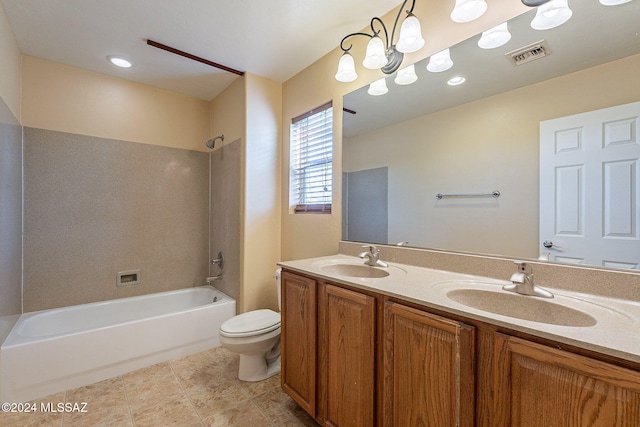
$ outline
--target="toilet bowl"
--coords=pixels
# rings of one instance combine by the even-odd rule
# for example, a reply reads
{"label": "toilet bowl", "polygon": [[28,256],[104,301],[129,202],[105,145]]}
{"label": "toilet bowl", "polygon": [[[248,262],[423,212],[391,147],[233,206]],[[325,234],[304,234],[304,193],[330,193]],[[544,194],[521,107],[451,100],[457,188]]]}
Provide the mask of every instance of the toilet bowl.
{"label": "toilet bowl", "polygon": [[[280,325],[281,319],[280,314],[270,309],[260,309],[241,314],[233,317],[224,322],[220,327],[219,332],[220,344],[225,348],[240,355],[240,362],[238,378],[243,381],[260,381],[268,378],[280,372],[280,335],[281,329]],[[276,280],[278,295],[278,303],[280,307],[280,268],[276,273]]]}

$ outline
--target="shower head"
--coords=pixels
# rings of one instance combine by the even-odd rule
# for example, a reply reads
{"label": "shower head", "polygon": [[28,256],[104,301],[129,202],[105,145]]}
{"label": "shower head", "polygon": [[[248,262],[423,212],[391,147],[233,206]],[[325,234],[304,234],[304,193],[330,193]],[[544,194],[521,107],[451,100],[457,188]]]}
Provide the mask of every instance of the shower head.
{"label": "shower head", "polygon": [[214,138],[208,140],[205,144],[207,148],[212,149],[214,148],[215,144],[215,142],[219,139],[222,143],[224,140],[224,135],[221,135]]}

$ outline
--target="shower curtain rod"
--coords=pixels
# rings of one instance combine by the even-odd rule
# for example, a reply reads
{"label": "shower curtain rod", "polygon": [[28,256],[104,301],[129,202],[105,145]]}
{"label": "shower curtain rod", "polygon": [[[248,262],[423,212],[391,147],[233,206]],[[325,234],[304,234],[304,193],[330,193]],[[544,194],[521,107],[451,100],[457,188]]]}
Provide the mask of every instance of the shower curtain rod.
{"label": "shower curtain rod", "polygon": [[192,60],[226,71],[241,76],[245,75],[245,72],[234,69],[208,60],[188,53],[177,49],[149,39],[147,39],[147,45],[149,45]]}

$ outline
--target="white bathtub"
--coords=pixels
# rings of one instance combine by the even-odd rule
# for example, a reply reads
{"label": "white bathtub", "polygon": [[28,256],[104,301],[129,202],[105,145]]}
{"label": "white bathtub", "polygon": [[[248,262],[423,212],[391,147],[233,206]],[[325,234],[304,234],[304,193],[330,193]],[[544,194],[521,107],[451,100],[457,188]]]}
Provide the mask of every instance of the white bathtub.
{"label": "white bathtub", "polygon": [[218,331],[223,322],[236,314],[236,301],[211,286],[199,287],[22,314],[0,349],[0,402],[24,402],[113,377],[157,363],[188,355],[220,345]]}

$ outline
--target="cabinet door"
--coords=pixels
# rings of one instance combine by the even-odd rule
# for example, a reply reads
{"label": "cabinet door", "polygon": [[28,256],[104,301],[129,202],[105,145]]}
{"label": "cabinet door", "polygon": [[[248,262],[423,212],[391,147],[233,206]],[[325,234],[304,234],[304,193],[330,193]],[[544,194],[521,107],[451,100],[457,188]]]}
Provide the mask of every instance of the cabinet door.
{"label": "cabinet door", "polygon": [[474,425],[475,363],[474,328],[465,324],[392,302],[385,303],[384,335],[384,426],[470,426]]}
{"label": "cabinet door", "polygon": [[509,410],[510,426],[517,427],[533,426],[560,427],[578,427],[601,426],[636,427],[640,426],[640,372],[630,370],[575,354],[512,337],[501,337],[506,357],[501,384],[497,389],[505,390],[497,396],[503,400],[498,405]]}
{"label": "cabinet door", "polygon": [[319,414],[318,419],[328,426],[351,426],[358,427],[373,426],[375,409],[374,383],[375,379],[375,298],[367,295],[326,284],[320,284],[319,303],[319,379],[320,401],[318,409]]}
{"label": "cabinet door", "polygon": [[281,381],[283,390],[290,396],[307,412],[312,416],[316,417],[316,332],[317,328],[316,309],[317,305],[316,296],[317,288],[314,280],[292,274],[288,272],[283,272],[281,278],[282,293],[281,300],[282,329],[281,334]]}

